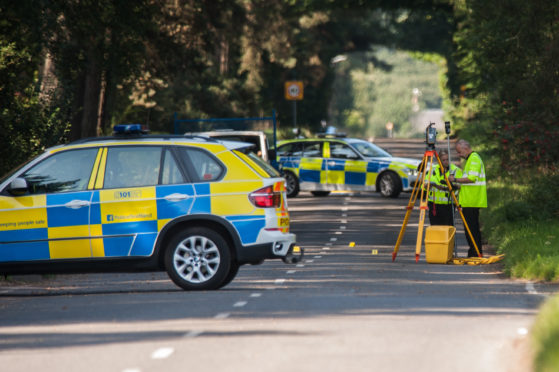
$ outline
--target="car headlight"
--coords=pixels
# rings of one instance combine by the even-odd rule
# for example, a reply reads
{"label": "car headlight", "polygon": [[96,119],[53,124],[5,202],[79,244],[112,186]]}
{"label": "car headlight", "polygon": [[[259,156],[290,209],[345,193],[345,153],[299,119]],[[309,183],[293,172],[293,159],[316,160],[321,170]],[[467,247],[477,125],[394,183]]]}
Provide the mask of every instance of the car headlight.
{"label": "car headlight", "polygon": [[403,170],[405,174],[409,177],[410,176],[417,176],[418,174],[418,170],[416,169],[410,168],[406,168]]}

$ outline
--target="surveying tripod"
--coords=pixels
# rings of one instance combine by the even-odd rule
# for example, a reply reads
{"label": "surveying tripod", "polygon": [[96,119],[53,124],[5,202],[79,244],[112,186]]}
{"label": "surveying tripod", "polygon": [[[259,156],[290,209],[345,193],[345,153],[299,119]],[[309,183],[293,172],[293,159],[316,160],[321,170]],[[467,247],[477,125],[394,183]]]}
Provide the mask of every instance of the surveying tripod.
{"label": "surveying tripod", "polygon": [[[460,205],[454,193],[454,189],[447,177],[443,166],[435,147],[434,142],[428,144],[420,166],[421,174],[419,179],[415,184],[410,199],[406,208],[406,212],[402,226],[392,255],[392,262],[396,258],[408,221],[421,189],[420,204],[420,213],[418,231],[416,244],[415,259],[418,263],[421,250],[425,215],[428,208],[428,196],[431,185],[430,184],[433,166],[433,159],[435,158],[441,170],[443,170],[443,175],[450,194],[459,212],[466,230],[476,250],[478,257],[482,257],[474,238],[467,224]],[[428,172],[427,186],[423,187]]]}

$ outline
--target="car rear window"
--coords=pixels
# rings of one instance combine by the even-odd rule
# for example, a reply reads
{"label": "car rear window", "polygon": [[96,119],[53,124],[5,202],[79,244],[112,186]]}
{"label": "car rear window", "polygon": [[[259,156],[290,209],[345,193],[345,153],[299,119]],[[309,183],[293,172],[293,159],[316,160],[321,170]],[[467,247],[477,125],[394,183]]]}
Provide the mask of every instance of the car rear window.
{"label": "car rear window", "polygon": [[267,163],[254,153],[248,153],[246,154],[238,150],[234,150],[234,153],[240,157],[246,163],[263,177],[281,177],[277,170]]}

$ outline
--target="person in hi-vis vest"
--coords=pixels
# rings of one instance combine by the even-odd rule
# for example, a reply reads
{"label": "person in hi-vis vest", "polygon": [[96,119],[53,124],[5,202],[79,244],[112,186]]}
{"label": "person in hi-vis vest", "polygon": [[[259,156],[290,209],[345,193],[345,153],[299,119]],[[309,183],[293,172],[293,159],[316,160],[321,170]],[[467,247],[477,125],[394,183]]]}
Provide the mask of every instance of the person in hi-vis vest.
{"label": "person in hi-vis vest", "polygon": [[[438,164],[433,166],[429,191],[428,199],[429,217],[430,225],[440,225],[453,226],[454,224],[453,213],[453,200],[446,183],[444,175]],[[462,170],[453,164],[449,164],[449,157],[448,150],[443,148],[438,153],[440,159],[444,169],[447,178],[451,175],[458,177],[462,177]]]}
{"label": "person in hi-vis vest", "polygon": [[[468,141],[461,139],[456,142],[456,150],[461,158],[465,159],[462,177],[449,176],[449,181],[460,185],[460,195],[459,200],[465,220],[472,234],[480,254],[482,254],[482,240],[479,222],[479,216],[480,208],[487,208],[486,178],[484,164],[479,154],[473,151]],[[465,231],[469,246],[468,257],[477,257],[477,253],[468,233]]]}

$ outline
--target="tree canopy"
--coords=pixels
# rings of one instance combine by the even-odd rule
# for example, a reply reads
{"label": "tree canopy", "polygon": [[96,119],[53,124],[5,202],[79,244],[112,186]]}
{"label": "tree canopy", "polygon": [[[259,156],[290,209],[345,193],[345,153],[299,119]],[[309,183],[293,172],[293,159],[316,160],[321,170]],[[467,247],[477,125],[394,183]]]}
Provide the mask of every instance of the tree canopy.
{"label": "tree canopy", "polygon": [[318,130],[322,119],[328,117],[336,73],[332,60],[335,56],[346,53],[360,53],[368,59],[371,45],[381,45],[397,50],[413,51],[423,56],[436,56],[444,70],[443,89],[446,110],[461,131],[476,133],[490,147],[521,165],[545,162],[549,166],[556,164],[559,155],[551,143],[556,140],[557,78],[556,55],[559,51],[557,21],[558,5],[551,1],[527,2],[518,0],[490,3],[480,0],[304,0],[216,0],[50,0],[0,0],[0,114],[2,173],[51,144],[110,132],[112,125],[124,122],[137,122],[149,125],[152,131],[171,132],[173,112],[184,118],[231,117],[268,115],[276,108],[280,125],[291,123],[291,103],[284,99],[283,82],[296,79],[304,82],[306,98],[298,104],[298,123],[312,131]]}

